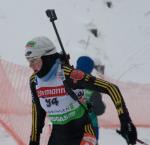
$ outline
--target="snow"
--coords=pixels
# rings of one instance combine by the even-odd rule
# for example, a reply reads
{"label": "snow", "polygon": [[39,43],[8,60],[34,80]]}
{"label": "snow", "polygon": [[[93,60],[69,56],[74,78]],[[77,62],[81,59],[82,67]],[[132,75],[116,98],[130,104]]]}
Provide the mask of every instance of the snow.
{"label": "snow", "polygon": [[[101,129],[100,132],[101,130],[100,135],[100,142],[99,140],[100,145],[127,145],[127,144],[123,138],[117,134],[115,130],[113,129]],[[150,144],[150,129],[142,128],[138,128],[138,139],[139,139],[148,144]],[[140,145],[140,143],[137,143],[137,145]]]}
{"label": "snow", "polygon": [[0,129],[0,145],[17,145],[14,139],[6,132],[5,131],[1,126]]}
{"label": "snow", "polygon": [[[125,81],[129,81],[143,83],[150,83],[150,66],[149,68],[150,62],[149,60],[150,56],[150,25],[150,8],[149,10],[150,0],[112,0],[112,7],[108,8],[106,4],[107,0],[57,0],[43,0],[27,0],[23,1],[17,0],[9,1],[11,0],[0,0],[0,39],[1,41],[0,54],[2,58],[6,59],[18,64],[27,65],[24,55],[24,47],[26,42],[35,36],[44,35],[49,37],[56,45],[60,52],[60,47],[54,31],[45,13],[46,9],[55,9],[58,19],[56,22],[57,27],[66,51],[70,53],[72,65],[74,64],[79,55],[89,55],[99,59],[106,67],[106,74],[112,78]],[[99,37],[94,37],[88,30],[95,27],[98,31]]]}
{"label": "snow", "polygon": [[[114,129],[107,129],[101,128],[100,131],[100,135],[99,144],[102,145],[127,145],[125,141],[122,137],[118,135]],[[17,145],[13,139],[1,128],[0,129],[0,145]],[[150,129],[142,128],[138,128],[138,138],[143,141],[149,145],[150,145]],[[140,143],[137,143],[137,145],[140,145]]]}

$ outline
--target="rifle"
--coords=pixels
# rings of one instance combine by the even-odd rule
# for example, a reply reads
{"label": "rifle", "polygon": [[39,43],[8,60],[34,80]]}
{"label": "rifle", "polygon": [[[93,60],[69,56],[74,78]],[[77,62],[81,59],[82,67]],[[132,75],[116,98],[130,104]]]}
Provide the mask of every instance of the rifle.
{"label": "rifle", "polygon": [[63,59],[65,64],[69,65],[69,61],[70,57],[68,53],[67,55],[63,45],[59,34],[54,21],[57,20],[57,17],[54,9],[48,9],[47,11],[46,9],[46,13],[47,17],[51,20],[50,21],[52,24],[55,32],[60,45],[62,52]]}

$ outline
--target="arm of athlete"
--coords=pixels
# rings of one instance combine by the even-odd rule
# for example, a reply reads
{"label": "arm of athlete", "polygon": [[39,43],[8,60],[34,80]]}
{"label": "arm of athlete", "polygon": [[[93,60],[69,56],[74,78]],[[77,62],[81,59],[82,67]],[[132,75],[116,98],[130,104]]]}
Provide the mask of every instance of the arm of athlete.
{"label": "arm of athlete", "polygon": [[113,102],[118,113],[119,119],[121,124],[120,133],[125,139],[127,142],[127,143],[132,145],[136,144],[137,137],[137,133],[136,128],[132,122],[127,108],[126,107],[123,97],[118,87],[114,84],[110,82],[100,79],[88,74],[85,74],[84,72],[71,68],[64,66],[64,72],[68,81],[68,82],[72,88],[80,88],[87,89],[99,92],[99,93],[103,93],[108,94]]}
{"label": "arm of athlete", "polygon": [[39,145],[40,143],[40,134],[42,133],[42,129],[44,126],[44,124],[46,113],[42,108],[40,104],[39,99],[37,96],[35,86],[35,77],[33,74],[30,78],[30,86],[32,97],[32,121],[31,134],[30,138],[29,145]]}

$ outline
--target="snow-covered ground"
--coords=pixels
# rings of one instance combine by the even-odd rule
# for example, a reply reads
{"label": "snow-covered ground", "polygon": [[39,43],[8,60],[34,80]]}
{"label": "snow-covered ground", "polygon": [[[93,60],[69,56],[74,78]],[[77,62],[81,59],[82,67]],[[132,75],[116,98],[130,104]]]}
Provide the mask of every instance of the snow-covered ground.
{"label": "snow-covered ground", "polygon": [[[124,139],[116,133],[116,131],[112,129],[101,129],[100,138],[100,145],[127,145]],[[145,129],[147,128],[138,128],[138,139],[139,139],[143,141],[149,145],[150,145],[150,130],[149,128]],[[140,145],[140,143],[137,143],[137,145]]]}
{"label": "snow-covered ground", "polygon": [[17,145],[13,138],[1,127],[0,128],[0,145]]}
{"label": "snow-covered ground", "polygon": [[[0,56],[15,63],[23,65],[27,65],[24,55],[25,43],[32,38],[40,35],[44,35],[50,38],[55,44],[58,50],[60,50],[59,44],[52,26],[49,22],[49,19],[46,17],[45,10],[50,9],[55,9],[58,19],[56,22],[57,27],[66,51],[70,53],[71,58],[71,62],[73,65],[79,55],[89,55],[97,59],[106,65],[106,75],[112,77],[115,79],[126,81],[130,81],[146,83],[150,82],[149,73],[150,75],[150,60],[149,62],[150,54],[150,0],[67,0],[21,0],[0,0],[0,38],[1,42],[0,49]],[[98,37],[95,37],[89,30],[93,28],[98,30]],[[112,6],[110,9],[105,2],[112,1]]]}
{"label": "snow-covered ground", "polygon": [[[100,139],[99,144],[102,145],[127,145],[124,139],[116,133],[114,129],[103,129],[103,127],[100,131]],[[11,136],[8,135],[4,130],[5,129],[0,128],[0,145],[17,145]],[[150,130],[149,128],[145,129],[147,128],[138,128],[138,138],[143,141],[149,145],[150,145]],[[137,145],[140,145],[140,143],[137,143]]]}

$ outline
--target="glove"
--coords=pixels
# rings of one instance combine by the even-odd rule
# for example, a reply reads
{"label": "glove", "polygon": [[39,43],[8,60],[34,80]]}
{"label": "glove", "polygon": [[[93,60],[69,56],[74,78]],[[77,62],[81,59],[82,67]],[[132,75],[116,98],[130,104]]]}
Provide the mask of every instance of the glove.
{"label": "glove", "polygon": [[37,139],[33,141],[31,138],[31,135],[30,138],[29,145],[40,145],[40,134],[38,134],[37,137]]}
{"label": "glove", "polygon": [[[36,140],[32,140],[32,135],[30,137],[29,145],[40,145],[40,133],[34,134],[34,137],[36,137]],[[35,135],[37,135],[35,136]]]}
{"label": "glove", "polygon": [[30,140],[29,145],[39,145],[39,142],[31,141]]}
{"label": "glove", "polygon": [[118,132],[116,133],[119,133],[126,141],[128,145],[135,145],[136,143],[137,137],[137,133],[136,128],[132,122],[128,114],[127,115],[125,114],[121,114],[123,115],[119,116],[121,124],[121,129],[116,131]]}

